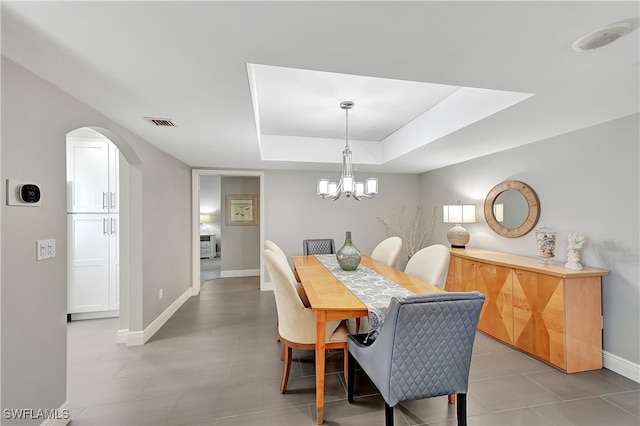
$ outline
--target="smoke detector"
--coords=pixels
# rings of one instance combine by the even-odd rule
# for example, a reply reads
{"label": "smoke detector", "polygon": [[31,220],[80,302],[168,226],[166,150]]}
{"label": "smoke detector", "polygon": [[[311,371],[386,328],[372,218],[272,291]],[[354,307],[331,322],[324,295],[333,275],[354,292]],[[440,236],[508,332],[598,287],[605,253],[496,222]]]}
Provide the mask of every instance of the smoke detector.
{"label": "smoke detector", "polygon": [[629,33],[631,28],[630,24],[626,22],[621,22],[597,29],[582,37],[575,41],[572,45],[572,49],[579,52],[596,49],[609,44],[615,41],[621,37]]}

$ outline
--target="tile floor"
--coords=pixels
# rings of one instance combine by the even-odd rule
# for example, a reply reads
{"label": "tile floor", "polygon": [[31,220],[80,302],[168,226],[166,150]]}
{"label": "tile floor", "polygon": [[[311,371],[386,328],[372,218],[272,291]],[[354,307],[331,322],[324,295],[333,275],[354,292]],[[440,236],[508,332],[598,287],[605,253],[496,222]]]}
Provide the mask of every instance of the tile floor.
{"label": "tile floor", "polygon": [[[276,341],[275,303],[272,292],[259,292],[258,278],[226,278],[205,282],[200,296],[190,298],[146,345],[133,348],[115,344],[117,318],[74,322],[68,325],[68,398],[72,407],[72,425],[302,425],[315,425],[315,401],[313,352],[295,351],[288,391],[284,396],[278,392],[282,364],[279,359],[280,345]],[[567,375],[478,333],[474,347],[468,399],[468,425],[640,425],[640,384],[607,370]],[[361,371],[356,378],[356,402],[348,405],[341,368],[342,356],[340,352],[331,352],[327,359],[325,425],[384,425],[383,401]],[[455,407],[446,403],[446,396],[407,403],[395,409],[395,425],[455,426]]]}

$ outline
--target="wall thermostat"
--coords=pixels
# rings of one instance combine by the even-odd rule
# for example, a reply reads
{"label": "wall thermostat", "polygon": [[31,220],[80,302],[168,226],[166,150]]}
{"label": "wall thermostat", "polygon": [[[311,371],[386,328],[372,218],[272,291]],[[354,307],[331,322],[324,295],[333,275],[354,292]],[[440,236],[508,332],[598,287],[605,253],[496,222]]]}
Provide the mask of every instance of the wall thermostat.
{"label": "wall thermostat", "polygon": [[26,203],[36,203],[40,201],[40,188],[35,184],[24,184],[20,186],[19,195],[20,199]]}
{"label": "wall thermostat", "polygon": [[41,189],[39,184],[33,182],[29,182],[7,179],[6,194],[7,199],[6,200],[7,205],[14,206],[28,206],[35,207],[41,205]]}

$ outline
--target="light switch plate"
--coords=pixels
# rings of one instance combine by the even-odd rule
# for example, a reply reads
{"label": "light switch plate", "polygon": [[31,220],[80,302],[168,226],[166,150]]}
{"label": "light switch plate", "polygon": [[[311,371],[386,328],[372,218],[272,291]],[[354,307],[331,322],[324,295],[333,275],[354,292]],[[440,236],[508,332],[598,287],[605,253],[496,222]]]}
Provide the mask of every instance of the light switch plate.
{"label": "light switch plate", "polygon": [[37,240],[36,249],[37,250],[36,257],[37,261],[43,260],[56,257],[55,256],[56,251],[55,246],[55,239],[49,239],[45,240]]}

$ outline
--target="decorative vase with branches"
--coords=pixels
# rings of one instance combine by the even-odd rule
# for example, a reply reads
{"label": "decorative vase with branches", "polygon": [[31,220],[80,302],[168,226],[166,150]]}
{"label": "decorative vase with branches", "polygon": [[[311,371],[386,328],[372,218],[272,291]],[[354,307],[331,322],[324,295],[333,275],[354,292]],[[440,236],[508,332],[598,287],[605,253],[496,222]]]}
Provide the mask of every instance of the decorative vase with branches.
{"label": "decorative vase with branches", "polygon": [[432,208],[430,221],[427,223],[423,215],[423,206],[419,205],[416,209],[415,214],[407,221],[405,218],[405,210],[404,206],[399,209],[395,208],[392,212],[392,224],[390,224],[382,218],[376,217],[386,228],[389,234],[399,236],[402,240],[402,247],[409,259],[418,251],[426,246],[431,236],[433,228],[435,223],[436,207]]}

